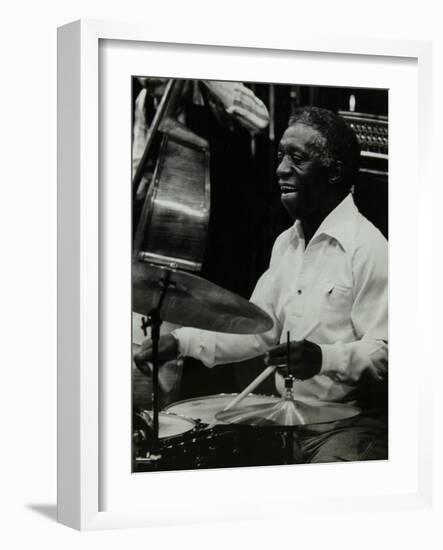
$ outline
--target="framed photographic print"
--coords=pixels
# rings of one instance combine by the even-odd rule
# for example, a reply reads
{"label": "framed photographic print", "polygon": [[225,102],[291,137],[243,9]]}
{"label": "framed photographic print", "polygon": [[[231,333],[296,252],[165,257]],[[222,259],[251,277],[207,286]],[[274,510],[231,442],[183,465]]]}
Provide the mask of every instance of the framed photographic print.
{"label": "framed photographic print", "polygon": [[[59,522],[82,529],[282,516],[282,509],[312,510],[355,507],[422,506],[428,502],[431,482],[427,468],[429,440],[420,420],[429,414],[422,385],[413,376],[425,284],[416,264],[404,269],[404,258],[417,250],[422,220],[417,214],[417,180],[422,194],[429,184],[425,161],[429,112],[426,108],[431,54],[427,43],[299,36],[289,42],[190,44],[178,37],[156,36],[137,25],[84,21],[59,28],[59,443]],[[405,292],[408,296],[408,319],[401,313]]]}
{"label": "framed photographic print", "polygon": [[[133,332],[132,342],[138,367],[133,371],[134,441],[134,468],[138,471],[311,463],[350,460],[387,459],[387,350],[388,260],[386,239],[388,232],[388,90],[379,89],[191,80],[138,76],[132,79],[133,133]],[[362,266],[343,248],[361,249],[342,235],[339,256],[330,263],[323,258],[328,247],[337,245],[336,231],[352,232],[349,222],[380,246],[379,271],[352,292],[361,294],[361,305],[348,294]],[[345,367],[350,373],[338,381],[337,365],[325,365],[320,378],[297,371],[295,356],[303,346],[328,345],[334,340],[349,341],[355,356]],[[311,191],[309,173],[311,158],[337,154],[343,161],[347,184],[339,184],[323,214],[321,189]],[[334,146],[314,153],[310,140],[291,132],[309,127],[330,134]],[[337,324],[350,322],[370,310],[370,319],[362,320],[360,338],[368,352],[355,343],[355,334],[335,333]],[[287,338],[294,343],[282,350],[281,366],[265,378],[264,353],[285,343]],[[303,215],[304,208],[320,216],[308,239],[306,225],[294,224],[294,215]],[[158,375],[151,366],[155,331],[161,329]],[[352,373],[360,360],[368,366],[368,356],[372,356],[366,382]],[[321,274],[308,263],[298,275],[293,265],[304,265],[304,257],[321,263]],[[348,349],[321,348],[323,356],[333,349],[340,365]],[[337,273],[350,261],[353,274]],[[300,243],[289,235],[300,230]],[[370,336],[376,324],[381,334]],[[306,356],[304,368],[314,368]],[[242,300],[252,295],[252,304]],[[185,357],[179,359],[179,347]]]}

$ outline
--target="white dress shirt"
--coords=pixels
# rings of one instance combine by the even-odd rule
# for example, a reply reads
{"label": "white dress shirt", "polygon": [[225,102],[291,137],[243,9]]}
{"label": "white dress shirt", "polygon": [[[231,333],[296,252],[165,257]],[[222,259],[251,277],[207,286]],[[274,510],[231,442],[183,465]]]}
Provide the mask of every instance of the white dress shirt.
{"label": "white dress shirt", "polygon": [[[274,327],[262,335],[232,335],[187,328],[174,331],[182,354],[199,359],[208,367],[222,363],[239,362],[262,354],[275,345],[285,342],[289,330],[291,340],[297,340],[314,322],[321,322],[307,339],[321,346],[322,362],[320,374],[308,380],[294,384],[296,397],[303,400],[321,399],[329,401],[352,402],[357,384],[363,373],[377,382],[386,378],[388,357],[388,247],[386,239],[356,208],[352,196],[348,195],[324,220],[306,247],[301,225],[299,221],[279,236],[274,245],[269,268],[260,278],[250,299],[273,318]],[[282,377],[277,375],[277,388],[283,392]]]}

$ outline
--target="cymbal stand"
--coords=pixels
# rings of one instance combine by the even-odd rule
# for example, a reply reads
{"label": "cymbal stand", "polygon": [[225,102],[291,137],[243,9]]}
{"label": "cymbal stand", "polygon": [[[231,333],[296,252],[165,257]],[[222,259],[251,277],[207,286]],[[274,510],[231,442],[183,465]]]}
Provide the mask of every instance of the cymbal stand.
{"label": "cymbal stand", "polygon": [[160,314],[161,308],[168,288],[174,284],[170,280],[171,272],[166,269],[165,277],[159,281],[161,292],[157,306],[150,311],[148,317],[148,324],[151,328],[152,356],[152,363],[153,367],[152,376],[152,405],[153,427],[153,434],[152,447],[149,456],[150,460],[157,460],[161,458],[159,451],[159,414],[160,406],[159,365],[159,348],[160,330],[162,322]]}
{"label": "cymbal stand", "polygon": [[[303,458],[297,435],[296,428],[292,427],[292,429],[286,427],[284,437],[285,459],[287,464],[299,463],[303,462]],[[288,402],[293,406],[287,411],[289,412],[297,414],[295,402],[293,386],[294,386],[295,378],[290,373],[290,360],[291,356],[290,337],[290,333],[288,330],[287,335],[287,343],[286,348],[287,362],[286,375],[284,378],[285,396],[281,399]]]}
{"label": "cymbal stand", "polygon": [[[284,438],[285,462],[287,464],[298,464],[304,462],[297,432],[297,426],[287,426],[284,430],[283,440]],[[296,409],[293,388],[295,378],[289,374],[289,367],[288,372],[284,379],[285,390],[285,394],[282,400],[289,402],[291,406],[286,413],[296,413]]]}

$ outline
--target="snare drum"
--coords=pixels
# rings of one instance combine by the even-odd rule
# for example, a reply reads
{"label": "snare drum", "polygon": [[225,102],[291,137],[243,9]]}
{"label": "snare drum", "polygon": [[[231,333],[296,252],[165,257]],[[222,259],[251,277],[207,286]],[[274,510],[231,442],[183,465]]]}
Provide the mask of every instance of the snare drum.
{"label": "snare drum", "polygon": [[[197,469],[283,464],[285,460],[281,431],[271,427],[261,427],[223,424],[215,419],[215,415],[222,410],[236,398],[238,394],[217,394],[180,401],[167,406],[160,415],[160,444],[161,460],[155,465],[140,462],[135,464],[135,471]],[[272,405],[279,401],[279,397],[250,394],[241,402],[240,406],[263,405]],[[180,434],[177,430],[183,430]]]}
{"label": "snare drum", "polygon": [[[181,401],[173,403],[165,408],[166,412],[183,417],[193,419],[197,422],[210,425],[222,423],[215,418],[216,414],[221,411],[239,395],[235,393],[233,394],[219,394],[200,397]],[[280,398],[272,396],[249,394],[241,402],[238,406],[263,405],[271,405],[278,402]]]}

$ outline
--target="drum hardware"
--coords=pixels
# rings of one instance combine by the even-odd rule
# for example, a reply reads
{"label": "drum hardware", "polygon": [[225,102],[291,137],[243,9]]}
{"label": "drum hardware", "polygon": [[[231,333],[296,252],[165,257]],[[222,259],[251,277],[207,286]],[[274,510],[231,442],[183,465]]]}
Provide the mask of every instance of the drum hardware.
{"label": "drum hardware", "polygon": [[[275,372],[277,368],[287,366],[287,371],[289,375],[289,364],[290,342],[290,334],[288,331],[287,336],[287,360],[286,365],[279,365],[269,366],[248,385],[236,398],[223,409],[223,412],[227,411],[236,406],[248,395],[254,391],[268,376]],[[307,338],[320,326],[321,322],[317,321],[307,328],[299,338],[300,341]]]}
{"label": "drum hardware", "polygon": [[152,421],[152,458],[160,457],[157,451],[159,435],[160,390],[159,385],[159,365],[158,347],[160,336],[160,328],[163,320],[221,332],[250,333],[263,332],[272,328],[272,319],[258,307],[244,299],[195,275],[176,269],[176,265],[162,266],[135,261],[133,265],[133,310],[147,316],[147,320],[144,324],[151,327],[152,355],[152,406],[153,410]]}
{"label": "drum hardware", "polygon": [[[164,409],[168,413],[193,418],[197,423],[196,431],[201,445],[204,441],[205,433],[207,438],[207,452],[209,456],[213,447],[213,434],[217,433],[220,440],[225,433],[225,439],[237,429],[244,439],[241,443],[237,442],[232,451],[237,453],[238,466],[245,466],[299,463],[303,461],[299,446],[296,442],[297,436],[294,427],[271,425],[267,426],[227,425],[217,419],[218,413],[224,410],[225,405],[237,397],[237,394],[218,394],[189,399],[170,404]],[[243,399],[243,406],[259,405],[264,406],[274,406],[281,400],[277,397],[257,394],[250,394]],[[200,451],[200,460],[210,460],[208,456],[204,457],[203,447]],[[216,440],[218,446],[222,447],[228,443]],[[230,465],[221,463],[220,467]],[[224,433],[220,430],[224,428]]]}
{"label": "drum hardware", "polygon": [[161,312],[162,320],[185,326],[226,333],[245,334],[254,334],[266,332],[272,328],[274,322],[266,313],[253,303],[194,274],[178,269],[176,265],[161,266],[134,260],[132,269],[133,289],[133,310],[143,315],[150,315],[153,310],[158,309],[158,304],[161,300]]}
{"label": "drum hardware", "polygon": [[161,459],[161,454],[160,449],[164,446],[166,441],[179,441],[181,436],[186,433],[192,433],[199,429],[198,423],[192,419],[170,413],[162,412],[159,413],[159,430],[157,443],[157,448],[154,448],[153,416],[150,412],[145,410],[135,409],[133,413],[133,443],[135,450],[136,459],[151,460],[155,461]]}
{"label": "drum hardware", "polygon": [[[251,394],[245,397],[241,407],[228,411],[232,413],[236,411],[246,412],[252,410],[259,419],[241,418],[239,422],[234,422],[229,418],[227,423],[223,418],[225,405],[233,400],[237,394],[218,394],[189,399],[170,404],[160,414],[160,430],[157,455],[153,455],[149,442],[139,447],[140,451],[134,463],[134,471],[151,471],[204,468],[235,467],[261,465],[294,464],[305,462],[298,440],[300,424],[300,402],[295,400],[293,394],[294,377],[288,377],[285,381],[286,392],[284,397]],[[330,416],[321,418],[322,422],[348,417],[360,413],[357,407],[345,406],[337,405],[342,413],[334,418]],[[174,432],[168,432],[162,428],[165,419],[169,419],[174,425]],[[309,410],[334,404],[320,402]],[[196,424],[193,426],[184,426],[185,419]],[[274,415],[271,420],[266,411],[274,411]],[[144,419],[149,421],[150,415],[145,411]]]}
{"label": "drum hardware", "polygon": [[[216,420],[216,414],[224,409],[227,403],[231,402],[238,394],[222,394],[216,394],[187,399],[170,404],[164,408],[164,412],[175,415],[193,419],[201,429],[207,429],[212,425],[216,424],[221,425],[222,423]],[[278,403],[279,398],[275,396],[262,395],[258,394],[251,394],[245,397],[244,402],[247,405],[270,405]]]}
{"label": "drum hardware", "polygon": [[[285,394],[276,404],[258,404],[240,407],[238,406],[239,398],[232,403],[237,403],[236,407],[228,407],[216,414],[214,418],[224,423],[243,424],[255,426],[300,426],[308,424],[325,423],[345,419],[360,414],[361,410],[355,406],[347,404],[324,402],[317,400],[309,403],[295,399],[294,392],[294,386],[295,378],[289,374],[290,356],[290,338],[288,333],[287,340],[287,371],[284,379],[285,389]],[[255,381],[247,387],[249,388],[254,386]],[[314,330],[310,329],[306,334]]]}
{"label": "drum hardware", "polygon": [[220,424],[211,429],[198,429],[184,433],[180,436],[168,438],[159,438],[159,450],[162,457],[158,460],[152,460],[150,454],[142,454],[134,459],[134,472],[140,472],[235,467],[244,467],[289,464],[293,462],[285,446],[285,440],[287,429],[279,428],[260,428],[243,425],[224,425]]}
{"label": "drum hardware", "polygon": [[[143,419],[153,426],[151,440],[145,438],[141,455],[143,462],[138,462],[138,470],[187,468],[196,467],[221,467],[231,465],[240,466],[256,464],[261,460],[256,456],[252,459],[248,454],[253,447],[252,441],[272,440],[276,457],[280,451],[284,454],[276,461],[261,447],[255,447],[258,453],[265,452],[265,464],[290,464],[304,462],[298,440],[297,428],[301,425],[331,422],[360,414],[360,409],[354,406],[320,401],[307,403],[294,399],[294,377],[289,375],[289,366],[285,378],[285,394],[282,398],[250,394],[242,397],[243,405],[229,408],[229,404],[236,402],[241,394],[222,394],[186,400],[168,405],[161,414],[158,410],[158,405],[154,408],[152,418],[147,412]],[[159,434],[159,414],[172,417],[193,419],[196,436],[189,438],[187,429],[173,435],[172,440]],[[213,456],[219,444],[224,450],[228,444],[225,438],[233,437],[233,432],[239,428],[243,434],[252,434],[248,441],[248,450],[244,448],[245,443],[237,442],[237,462],[233,465],[226,456],[227,463],[214,466],[218,459]],[[162,281],[163,297],[158,303],[160,308],[165,302],[165,295],[169,287],[166,276]],[[159,308],[155,308],[153,317],[159,327],[161,323]],[[153,362],[158,360],[158,343],[154,346],[153,340]],[[140,434],[134,432],[134,446],[139,442]],[[286,365],[290,365],[290,347],[288,343],[287,350],[288,355]],[[217,445],[213,445],[214,429],[218,435],[216,439]],[[158,366],[153,371],[153,377],[158,376]],[[219,432],[222,424],[227,428],[224,432]],[[164,452],[168,453],[168,458],[161,458]],[[153,388],[158,392],[158,384],[153,384]],[[280,445],[275,444],[275,438],[280,439]],[[254,428],[245,432],[245,427]],[[211,466],[198,466],[209,463]],[[205,456],[206,451],[212,458]],[[153,338],[157,337],[154,329]],[[194,456],[193,463],[190,456]]]}
{"label": "drum hardware", "polygon": [[303,454],[298,443],[298,428],[306,424],[325,423],[340,420],[354,416],[361,412],[359,408],[354,406],[335,403],[319,402],[309,404],[295,399],[293,389],[295,378],[290,375],[285,377],[285,395],[275,403],[269,404],[244,405],[225,411],[221,411],[215,414],[215,420],[226,424],[247,425],[264,430],[276,429],[281,435],[284,452],[284,464],[303,463]]}
{"label": "drum hardware", "polygon": [[257,426],[274,426],[285,427],[284,442],[287,463],[301,462],[303,459],[300,447],[297,443],[297,436],[296,427],[308,424],[325,423],[343,419],[355,416],[361,412],[358,407],[333,403],[326,403],[318,401],[314,404],[309,404],[295,399],[294,392],[294,386],[295,378],[289,373],[290,359],[290,336],[288,332],[287,337],[286,375],[284,379],[285,394],[276,404],[262,404],[231,408],[221,411],[215,415],[215,419],[224,423]]}
{"label": "drum hardware", "polygon": [[160,337],[160,329],[162,322],[160,315],[160,311],[164,301],[169,284],[170,274],[170,270],[165,270],[163,278],[159,287],[161,290],[156,306],[148,312],[147,325],[151,327],[152,355],[152,364],[153,368],[152,377],[153,382],[152,391],[152,405],[153,409],[152,422],[152,429],[151,454],[150,459],[157,460],[162,457],[158,452],[159,428],[159,402],[160,398],[159,381],[159,368],[158,345]]}
{"label": "drum hardware", "polygon": [[[157,451],[152,450],[152,413],[144,410],[136,410],[133,422],[134,471],[156,471],[198,468],[210,468],[281,464],[288,462],[283,454],[284,432],[279,429],[258,428],[244,425],[224,425],[215,419],[216,412],[222,410],[226,403],[231,401],[236,394],[216,394],[177,402],[169,405],[159,414],[159,434]],[[245,399],[245,404],[269,404],[278,402],[278,397],[252,394]]]}
{"label": "drum hardware", "polygon": [[[295,378],[289,374],[290,356],[290,335],[288,331],[286,346],[286,358],[285,395],[276,404],[256,404],[242,407],[238,406],[241,400],[270,374],[276,370],[276,366],[268,367],[227,406],[215,415],[215,419],[224,423],[243,424],[258,426],[270,425],[275,426],[298,426],[308,424],[329,422],[343,419],[357,415],[361,412],[359,408],[352,405],[317,401],[308,403],[295,399],[293,389]],[[304,332],[300,340],[304,340],[321,324],[317,322]]]}
{"label": "drum hardware", "polygon": [[360,414],[361,410],[355,406],[347,404],[317,401],[306,402],[295,399],[293,390],[294,378],[290,376],[285,378],[285,395],[277,403],[269,405],[258,404],[246,406],[241,406],[217,413],[214,417],[221,422],[231,424],[243,424],[255,426],[301,426],[309,424],[324,423],[345,419]]}

